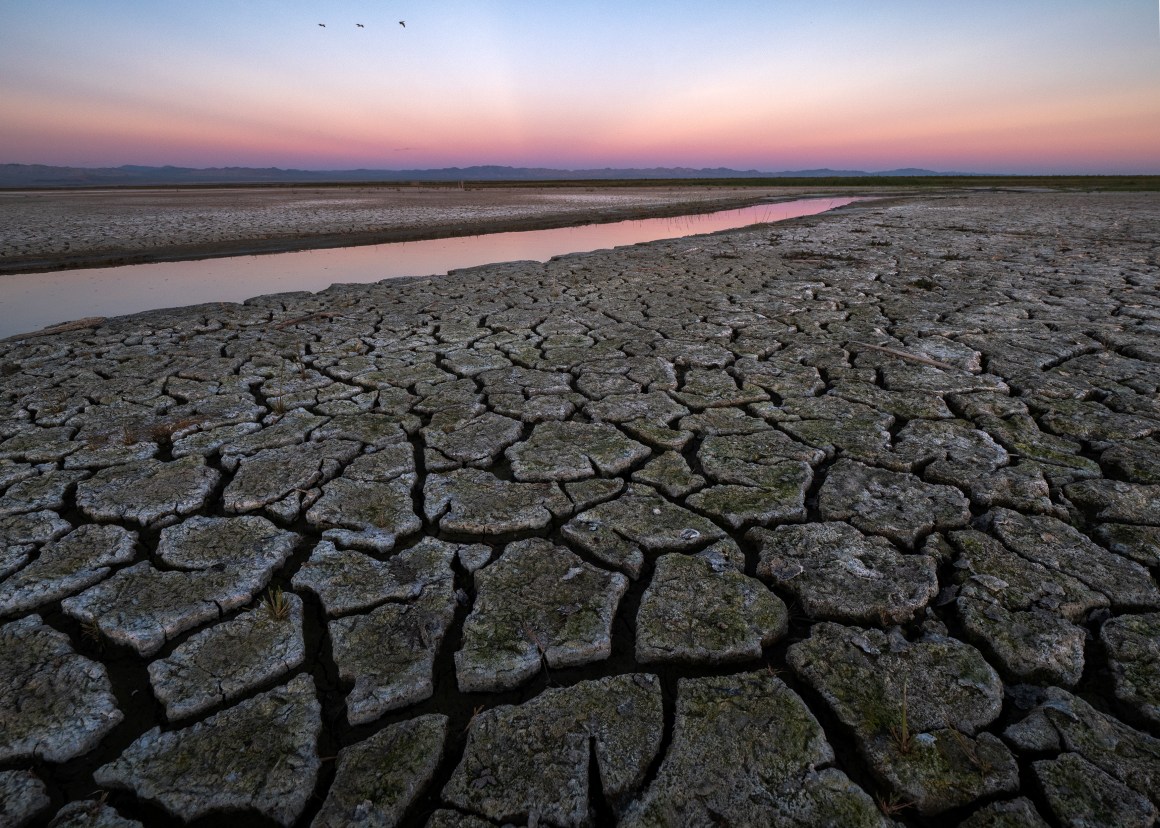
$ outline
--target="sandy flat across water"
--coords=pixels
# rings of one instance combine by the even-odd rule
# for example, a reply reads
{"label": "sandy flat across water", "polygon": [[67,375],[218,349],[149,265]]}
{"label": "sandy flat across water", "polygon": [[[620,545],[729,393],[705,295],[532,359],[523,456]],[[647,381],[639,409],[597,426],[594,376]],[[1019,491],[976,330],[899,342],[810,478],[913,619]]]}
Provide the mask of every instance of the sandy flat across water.
{"label": "sandy flat across water", "polygon": [[467,189],[427,186],[355,186],[347,187],[289,187],[16,191],[0,192],[0,273],[37,271],[377,243],[565,226],[584,223],[683,214],[743,206],[764,200],[805,196],[800,188],[668,187],[536,187]]}

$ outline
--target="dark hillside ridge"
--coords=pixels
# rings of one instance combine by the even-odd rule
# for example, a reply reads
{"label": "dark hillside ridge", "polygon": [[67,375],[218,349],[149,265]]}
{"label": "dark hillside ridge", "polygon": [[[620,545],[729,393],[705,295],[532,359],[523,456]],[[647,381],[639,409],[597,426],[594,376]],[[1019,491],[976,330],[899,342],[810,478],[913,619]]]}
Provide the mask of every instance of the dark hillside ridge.
{"label": "dark hillside ridge", "polygon": [[619,180],[854,177],[962,175],[912,168],[875,172],[823,169],[771,172],[753,170],[670,168],[624,169],[611,168],[576,170],[498,166],[480,166],[406,170],[363,169],[319,171],[272,168],[229,167],[200,169],[187,167],[126,165],[113,168],[91,168],[17,164],[0,164],[0,187],[8,188],[236,184],[306,184],[372,182],[456,182]]}

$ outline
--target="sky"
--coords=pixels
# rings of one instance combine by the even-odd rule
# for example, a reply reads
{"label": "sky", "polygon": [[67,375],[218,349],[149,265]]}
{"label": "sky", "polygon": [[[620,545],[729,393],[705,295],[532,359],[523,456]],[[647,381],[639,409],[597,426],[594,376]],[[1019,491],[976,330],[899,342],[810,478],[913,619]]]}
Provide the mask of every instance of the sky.
{"label": "sky", "polygon": [[0,0],[0,162],[94,167],[123,165],[240,166],[310,169],[413,169],[484,164],[575,169],[611,167],[723,167],[769,171],[821,168],[875,170],[916,167],[945,171],[1009,173],[1160,173],[1160,4],[1155,0],[758,0],[752,2],[475,0]]}

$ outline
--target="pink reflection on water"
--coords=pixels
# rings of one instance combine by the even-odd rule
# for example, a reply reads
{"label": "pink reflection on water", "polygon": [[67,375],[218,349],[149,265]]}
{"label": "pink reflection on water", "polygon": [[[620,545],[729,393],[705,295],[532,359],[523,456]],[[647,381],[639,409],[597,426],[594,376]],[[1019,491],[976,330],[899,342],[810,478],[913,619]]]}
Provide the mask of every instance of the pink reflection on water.
{"label": "pink reflection on water", "polygon": [[802,199],[697,215],[630,221],[546,230],[502,233],[425,241],[314,250],[286,253],[0,276],[0,338],[65,321],[93,316],[109,316],[208,302],[240,302],[257,295],[302,290],[319,291],[335,283],[364,283],[406,276],[442,275],[454,269],[496,262],[520,260],[544,261],[558,255],[713,232],[819,213],[859,200],[855,197]]}

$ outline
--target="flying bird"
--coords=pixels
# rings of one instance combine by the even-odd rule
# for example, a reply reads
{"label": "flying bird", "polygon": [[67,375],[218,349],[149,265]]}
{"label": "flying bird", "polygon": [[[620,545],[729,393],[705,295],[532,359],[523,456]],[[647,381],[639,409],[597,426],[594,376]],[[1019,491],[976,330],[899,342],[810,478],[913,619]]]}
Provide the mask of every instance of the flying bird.
{"label": "flying bird", "polygon": [[326,24],[323,23],[319,23],[318,26],[326,28]]}
{"label": "flying bird", "polygon": [[364,25],[360,23],[356,23],[356,27],[362,28],[366,28],[365,27]]}
{"label": "flying bird", "polygon": [[406,26],[405,21],[401,20],[397,22],[399,22],[399,25],[405,28]]}

